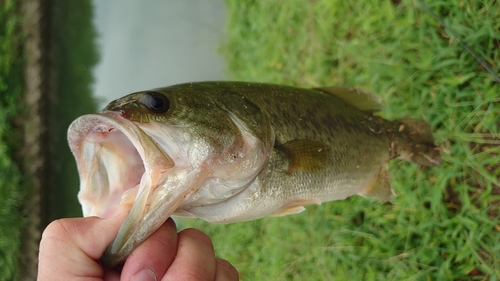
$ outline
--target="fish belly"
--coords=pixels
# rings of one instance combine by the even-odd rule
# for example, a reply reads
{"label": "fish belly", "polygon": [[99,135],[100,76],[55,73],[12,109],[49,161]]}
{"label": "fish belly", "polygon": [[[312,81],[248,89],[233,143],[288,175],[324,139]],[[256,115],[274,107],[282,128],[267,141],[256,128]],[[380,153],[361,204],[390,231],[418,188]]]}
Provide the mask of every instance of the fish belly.
{"label": "fish belly", "polygon": [[[253,220],[269,216],[279,216],[297,213],[304,210],[303,206],[325,202],[345,199],[353,195],[360,194],[377,180],[380,170],[385,168],[385,161],[375,161],[363,166],[357,164],[352,170],[350,165],[344,165],[345,168],[336,168],[332,166],[319,172],[300,172],[288,173],[288,162],[285,155],[276,150],[271,156],[268,166],[249,184],[244,188],[237,189],[237,193],[228,196],[224,196],[222,200],[216,200],[213,196],[211,200],[206,200],[207,196],[195,196],[206,199],[188,202],[179,208],[175,215],[200,218],[211,223],[229,223]],[[227,190],[227,185],[219,188]],[[202,187],[199,191],[204,192]]]}

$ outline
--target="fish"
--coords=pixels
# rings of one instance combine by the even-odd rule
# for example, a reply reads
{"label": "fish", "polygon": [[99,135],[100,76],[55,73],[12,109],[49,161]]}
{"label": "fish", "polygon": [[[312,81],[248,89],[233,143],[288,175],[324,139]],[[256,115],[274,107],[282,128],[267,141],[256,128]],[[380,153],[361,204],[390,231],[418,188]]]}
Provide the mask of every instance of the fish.
{"label": "fish", "polygon": [[439,146],[435,145],[431,127],[427,122],[406,117],[392,122],[375,114],[381,110],[380,101],[368,94],[355,88],[330,87],[309,89],[262,83],[207,81],[181,84],[133,93],[111,102],[100,113],[84,115],[76,119],[68,128],[68,142],[76,161],[80,179],[80,191],[78,195],[85,216],[102,216],[118,206],[125,206],[130,209],[117,235],[102,257],[104,263],[110,266],[118,265],[142,242],[153,233],[171,216],[199,218],[212,223],[232,223],[258,219],[269,216],[281,216],[303,212],[307,205],[345,199],[354,195],[376,198],[381,201],[389,201],[393,194],[389,177],[388,162],[395,158],[425,166],[437,166],[442,162]]}

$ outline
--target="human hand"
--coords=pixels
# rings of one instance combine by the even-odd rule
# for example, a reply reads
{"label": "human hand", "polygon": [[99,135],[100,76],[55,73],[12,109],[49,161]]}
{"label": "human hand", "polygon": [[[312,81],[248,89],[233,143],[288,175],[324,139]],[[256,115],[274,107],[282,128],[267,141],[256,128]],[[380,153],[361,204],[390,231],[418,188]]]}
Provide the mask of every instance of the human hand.
{"label": "human hand", "polygon": [[170,219],[165,223],[152,235],[134,250],[124,263],[121,273],[115,269],[105,268],[99,260],[106,248],[117,234],[118,230],[126,215],[125,212],[112,218],[104,219],[96,217],[62,219],[52,222],[44,231],[40,245],[38,275],[38,281],[51,280],[192,280],[214,280],[218,281],[227,280],[238,280],[238,272],[229,262],[215,257],[212,242],[206,234],[194,229],[187,229],[177,233],[174,221]]}

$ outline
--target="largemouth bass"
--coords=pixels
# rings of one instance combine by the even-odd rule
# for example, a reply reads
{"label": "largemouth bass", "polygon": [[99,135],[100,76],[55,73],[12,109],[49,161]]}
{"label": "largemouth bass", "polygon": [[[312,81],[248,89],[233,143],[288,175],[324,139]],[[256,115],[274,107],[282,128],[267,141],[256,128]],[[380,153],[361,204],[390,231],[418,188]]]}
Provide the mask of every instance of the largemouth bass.
{"label": "largemouth bass", "polygon": [[278,216],[302,212],[306,205],[344,199],[353,195],[371,196],[383,201],[389,200],[392,194],[387,166],[389,159],[398,158],[427,166],[439,165],[441,161],[439,148],[435,145],[430,127],[426,122],[409,118],[390,121],[374,115],[380,108],[378,103],[368,95],[355,89],[333,88],[306,89],[268,84],[236,82],[202,82],[177,85],[131,94],[112,102],[101,113],[82,116],[71,124],[68,134],[70,147],[76,159],[81,181],[79,197],[85,216],[101,216],[121,203],[131,208],[117,236],[102,258],[110,265],[115,265],[122,261],[143,241],[172,215],[200,218],[213,223],[226,223],[252,220],[272,215]]}

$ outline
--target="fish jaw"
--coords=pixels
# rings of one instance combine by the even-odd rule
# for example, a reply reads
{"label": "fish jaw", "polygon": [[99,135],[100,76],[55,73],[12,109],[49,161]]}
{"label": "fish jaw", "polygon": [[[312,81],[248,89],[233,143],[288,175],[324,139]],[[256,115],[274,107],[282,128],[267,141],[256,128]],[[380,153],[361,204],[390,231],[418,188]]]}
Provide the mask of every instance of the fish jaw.
{"label": "fish jaw", "polygon": [[80,177],[80,188],[79,199],[83,209],[84,216],[103,216],[111,209],[124,202],[129,201],[142,190],[141,182],[144,174],[158,174],[150,171],[165,171],[171,169],[175,165],[172,159],[167,155],[137,126],[123,118],[118,114],[111,112],[86,115],[75,120],[70,126],[68,133],[68,139],[71,150],[75,157]]}
{"label": "fish jaw", "polygon": [[101,259],[104,264],[110,267],[114,267],[125,260],[135,248],[158,229],[175,211],[180,205],[197,192],[199,186],[206,178],[207,173],[206,170],[199,170],[175,169],[168,171],[168,177],[155,183],[154,180],[163,178],[161,174],[154,174],[158,171],[151,170],[152,174],[144,173],[145,186],[143,191],[139,194],[113,242],[109,245]]}
{"label": "fish jaw", "polygon": [[[110,211],[119,205],[126,205],[130,210],[115,239],[109,247],[103,259],[111,265],[115,265],[122,260],[139,244],[156,230],[190,194],[196,191],[196,180],[204,175],[203,171],[185,168],[181,160],[179,167],[175,167],[175,163],[154,140],[138,126],[124,118],[119,113],[111,112],[81,116],[71,124],[68,133],[68,139],[71,150],[75,157],[80,177],[80,192],[78,197],[83,208],[84,216],[104,216]],[[178,149],[174,147],[172,151]]]}

